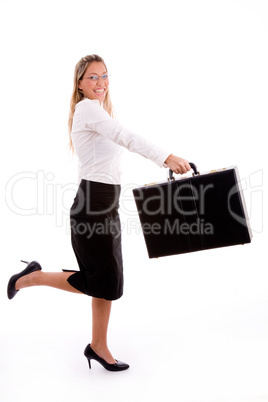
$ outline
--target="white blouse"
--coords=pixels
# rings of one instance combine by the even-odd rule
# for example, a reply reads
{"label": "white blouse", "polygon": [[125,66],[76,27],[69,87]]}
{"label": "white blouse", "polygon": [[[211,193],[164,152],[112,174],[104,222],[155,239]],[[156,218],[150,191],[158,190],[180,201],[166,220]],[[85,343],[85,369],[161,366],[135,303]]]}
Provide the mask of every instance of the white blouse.
{"label": "white blouse", "polygon": [[168,167],[164,162],[171,153],[163,150],[144,138],[130,131],[121,125],[118,121],[114,119],[103,109],[98,100],[91,100],[87,98],[79,102],[76,106],[73,121],[71,136],[74,148],[79,160],[79,180],[83,179],[112,184],[121,184],[120,171],[120,163],[122,151],[122,147],[126,147],[129,151],[137,153],[151,160],[161,167]]}

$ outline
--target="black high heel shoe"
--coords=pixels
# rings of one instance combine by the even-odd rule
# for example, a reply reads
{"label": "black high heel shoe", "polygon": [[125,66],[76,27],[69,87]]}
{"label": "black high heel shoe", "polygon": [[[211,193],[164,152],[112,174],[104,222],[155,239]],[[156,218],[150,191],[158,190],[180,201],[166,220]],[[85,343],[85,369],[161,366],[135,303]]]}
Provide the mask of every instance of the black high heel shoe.
{"label": "black high heel shoe", "polygon": [[112,364],[107,363],[105,360],[100,357],[94,352],[89,344],[85,349],[84,354],[87,359],[89,364],[89,368],[91,369],[91,359],[98,361],[103,367],[109,371],[121,371],[125,370],[129,368],[129,365],[120,361],[117,361],[116,359],[116,363]]}
{"label": "black high heel shoe", "polygon": [[38,270],[42,270],[42,268],[40,264],[36,261],[29,262],[22,260],[20,261],[23,262],[27,264],[27,266],[24,270],[17,274],[13,275],[10,279],[8,283],[7,292],[8,298],[11,299],[16,295],[19,290],[17,290],[15,289],[15,285],[17,280],[22,277]]}

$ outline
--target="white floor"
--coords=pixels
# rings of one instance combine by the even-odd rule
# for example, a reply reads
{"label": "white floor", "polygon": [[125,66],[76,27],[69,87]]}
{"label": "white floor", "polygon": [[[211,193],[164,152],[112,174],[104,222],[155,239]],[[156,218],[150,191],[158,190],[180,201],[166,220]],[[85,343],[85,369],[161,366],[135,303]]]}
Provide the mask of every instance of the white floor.
{"label": "white floor", "polygon": [[[187,402],[259,402],[268,401],[268,284],[267,263],[257,257],[263,248],[262,236],[256,236],[252,244],[152,260],[148,260],[141,236],[133,236],[130,243],[125,239],[124,253],[125,267],[125,296],[113,304],[109,333],[109,346],[115,357],[130,364],[130,370],[120,373],[109,373],[94,361],[90,371],[82,351],[90,340],[91,326],[90,299],[85,296],[70,294],[47,288],[33,288],[22,291],[10,302],[6,297],[5,283],[13,269],[10,265],[1,285],[1,351],[0,368],[1,402],[34,401],[95,402],[114,401],[150,401],[161,400]],[[135,255],[135,248],[142,250]]]}

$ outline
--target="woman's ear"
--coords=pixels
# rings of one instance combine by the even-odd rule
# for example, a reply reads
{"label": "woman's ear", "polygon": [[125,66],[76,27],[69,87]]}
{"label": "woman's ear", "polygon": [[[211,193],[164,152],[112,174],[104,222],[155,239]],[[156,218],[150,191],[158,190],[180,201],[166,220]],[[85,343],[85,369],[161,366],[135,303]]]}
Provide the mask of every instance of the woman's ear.
{"label": "woman's ear", "polygon": [[81,87],[81,82],[79,79],[78,84],[78,89],[80,92],[84,92],[83,91]]}

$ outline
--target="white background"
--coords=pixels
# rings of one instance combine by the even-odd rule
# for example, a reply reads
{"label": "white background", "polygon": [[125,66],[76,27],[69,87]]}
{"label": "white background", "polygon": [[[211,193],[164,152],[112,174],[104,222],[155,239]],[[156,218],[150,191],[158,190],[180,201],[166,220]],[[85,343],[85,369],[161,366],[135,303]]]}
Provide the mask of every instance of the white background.
{"label": "white background", "polygon": [[[268,401],[268,326],[267,219],[263,210],[266,195],[268,76],[268,3],[264,0],[225,0],[107,1],[48,1],[43,2],[2,0],[0,12],[1,46],[1,211],[1,303],[0,384],[1,402],[31,401],[151,401],[158,400],[198,402],[203,401]],[[109,373],[96,363],[90,372],[82,352],[91,336],[91,299],[47,288],[32,288],[21,292],[10,302],[5,295],[9,276],[23,268],[20,259],[38,260],[46,271],[77,268],[71,247],[68,226],[68,211],[75,193],[77,176],[76,161],[68,152],[67,122],[74,66],[81,57],[93,53],[100,54],[108,65],[112,98],[118,119],[129,128],[147,137],[169,151],[196,163],[200,172],[232,165],[238,165],[254,236],[251,244],[153,260],[149,260],[135,210],[131,189],[137,185],[166,179],[167,171],[140,157],[126,152],[123,164],[124,172],[121,205],[125,275],[125,295],[114,304],[109,329],[109,346],[115,357],[129,363],[132,368],[122,373]]]}

